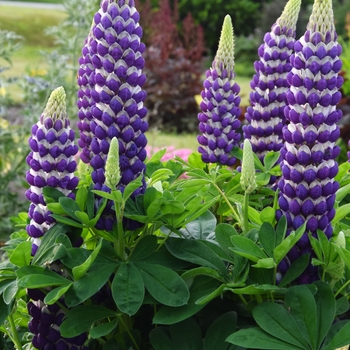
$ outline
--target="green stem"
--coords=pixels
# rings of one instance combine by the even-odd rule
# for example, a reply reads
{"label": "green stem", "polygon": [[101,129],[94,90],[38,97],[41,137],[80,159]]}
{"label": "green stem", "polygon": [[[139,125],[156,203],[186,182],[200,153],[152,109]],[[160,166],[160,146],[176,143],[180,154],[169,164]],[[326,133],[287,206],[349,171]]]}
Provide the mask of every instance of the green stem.
{"label": "green stem", "polygon": [[247,191],[245,191],[243,207],[243,233],[246,234],[248,233],[248,215],[249,199],[249,195]]}
{"label": "green stem", "polygon": [[140,349],[136,341],[131,333],[129,328],[127,324],[128,322],[125,320],[123,319],[128,315],[123,314],[119,316],[119,320],[120,320],[125,330],[128,334],[130,338],[135,346],[137,350],[141,350]]}
{"label": "green stem", "polygon": [[261,294],[256,294],[255,296],[258,303],[259,304],[263,302]]}
{"label": "green stem", "polygon": [[8,317],[8,318],[12,332],[13,336],[12,339],[15,345],[15,348],[18,350],[22,350],[22,346],[21,341],[18,334],[15,323],[13,319],[13,315],[11,313]]}
{"label": "green stem", "polygon": [[114,205],[116,213],[117,225],[117,241],[115,244],[115,248],[118,255],[122,260],[124,259],[124,255],[125,245],[124,238],[123,217],[123,205],[115,201],[114,200]]}
{"label": "green stem", "polygon": [[350,284],[350,280],[349,280],[343,285],[341,285],[343,286],[339,289],[335,295],[336,298],[338,294],[346,287]]}
{"label": "green stem", "polygon": [[228,199],[225,194],[216,183],[213,183],[214,187],[216,188],[227,204],[234,216],[237,222],[241,222],[239,218],[238,214]]}

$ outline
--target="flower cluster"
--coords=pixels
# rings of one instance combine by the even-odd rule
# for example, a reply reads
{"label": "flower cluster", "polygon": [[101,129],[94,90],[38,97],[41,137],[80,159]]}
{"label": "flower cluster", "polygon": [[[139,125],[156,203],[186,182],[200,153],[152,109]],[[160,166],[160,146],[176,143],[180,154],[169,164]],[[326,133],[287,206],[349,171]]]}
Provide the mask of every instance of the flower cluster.
{"label": "flower cluster", "polygon": [[[83,333],[80,335],[73,338],[64,338],[61,336],[59,328],[62,323],[65,313],[58,304],[47,305],[43,302],[45,295],[41,290],[28,290],[28,294],[32,300],[27,305],[29,315],[32,317],[28,325],[29,331],[34,334],[32,341],[33,346],[38,349],[49,350],[87,350],[88,348],[84,346],[84,344],[87,338],[87,334]],[[65,303],[61,300],[63,304]]]}
{"label": "flower cluster", "polygon": [[234,43],[232,22],[230,16],[225,17],[217,53],[211,67],[206,73],[206,78],[203,85],[204,89],[201,94],[203,100],[200,104],[201,111],[198,115],[200,136],[197,138],[200,145],[198,149],[202,156],[202,160],[207,163],[219,163],[225,165],[232,166],[236,160],[230,153],[234,146],[237,145],[240,139],[240,135],[237,131],[242,123],[237,119],[241,113],[239,106],[240,102],[240,98],[238,95],[240,89],[237,83],[235,83],[234,62]]}
{"label": "flower cluster", "polygon": [[258,52],[260,59],[254,65],[256,73],[253,78],[250,85],[253,90],[250,95],[250,100],[251,106],[248,107],[245,117],[249,124],[243,127],[244,137],[250,139],[254,151],[262,160],[267,151],[279,151],[283,145],[282,129],[285,124],[284,109],[286,105],[286,95],[289,85],[287,81],[287,76],[292,67],[289,61],[295,41],[296,25],[301,2],[300,0],[290,0],[287,4],[281,16],[272,27],[270,32],[265,34],[264,39],[264,43],[259,47]]}
{"label": "flower cluster", "polygon": [[[74,191],[78,183],[78,179],[74,174],[77,165],[74,158],[79,148],[74,144],[75,134],[70,127],[70,122],[66,114],[65,95],[64,89],[60,87],[52,92],[45,109],[38,123],[32,127],[32,134],[29,140],[31,151],[27,158],[27,162],[31,169],[25,174],[30,187],[25,196],[31,201],[29,211],[30,223],[27,227],[27,231],[33,242],[32,252],[34,256],[41,242],[41,238],[55,222],[46,205],[43,195],[43,188],[47,186],[55,188],[67,196],[74,199]],[[32,318],[29,324],[29,329],[34,335],[32,342],[34,347],[45,350],[56,349],[62,350],[69,349],[84,349],[83,345],[86,339],[86,333],[73,339],[65,339],[60,336],[59,327],[62,322],[65,313],[57,304],[47,305],[43,302],[45,294],[36,288],[35,290],[28,290],[28,295],[31,299],[27,306],[29,314]],[[59,274],[61,269],[56,269]]]}
{"label": "flower cluster", "polygon": [[[130,182],[144,172],[145,166],[143,162],[146,157],[145,147],[147,142],[144,132],[149,128],[145,118],[147,111],[143,104],[146,94],[142,88],[146,79],[142,71],[144,64],[142,54],[146,48],[141,41],[142,29],[139,24],[139,14],[136,9],[133,0],[103,0],[99,11],[95,14],[91,31],[82,52],[78,81],[80,85],[78,106],[79,112],[80,145],[83,147],[82,160],[90,163],[93,169],[92,178],[97,190],[109,190],[105,184],[105,165],[111,139],[115,136],[119,141],[119,147],[121,179],[118,187],[121,191]],[[135,194],[142,192],[142,187]]]}
{"label": "flower cluster", "polygon": [[61,87],[53,91],[49,99],[46,107],[37,124],[32,127],[32,134],[29,140],[29,144],[31,151],[26,160],[30,168],[26,175],[26,179],[30,187],[26,192],[26,196],[31,203],[29,209],[30,224],[27,227],[27,231],[33,242],[33,255],[40,244],[40,239],[53,224],[54,220],[51,216],[43,197],[42,189],[47,186],[56,188],[69,197],[74,198],[74,193],[72,192],[76,187],[78,183],[78,179],[74,174],[76,167],[76,163],[74,157],[78,151],[78,147],[74,143],[75,133],[70,127],[70,122],[66,115],[65,94],[64,89]]}
{"label": "flower cluster", "polygon": [[[342,76],[338,75],[341,68],[341,62],[339,58],[342,47],[338,44],[334,24],[331,0],[315,0],[311,17],[305,34],[294,45],[295,52],[291,57],[292,69],[287,78],[290,88],[287,94],[288,105],[285,110],[285,115],[290,124],[283,129],[284,146],[281,150],[281,160],[282,177],[279,182],[278,186],[280,190],[278,218],[284,214],[287,218],[289,229],[296,229],[306,222],[306,231],[289,256],[291,261],[300,255],[311,251],[308,232],[315,236],[317,230],[321,230],[330,238],[333,232],[331,222],[335,214],[335,194],[340,185],[334,179],[338,171],[338,165],[335,159],[341,150],[334,144],[340,135],[338,124],[343,112],[335,107],[341,97],[339,90],[343,82]],[[318,276],[313,274],[315,268],[311,265],[306,274],[302,277],[301,282],[309,282]]]}
{"label": "flower cluster", "polygon": [[[139,24],[139,14],[135,7],[134,0],[102,0],[99,12],[95,14],[90,33],[86,40],[79,63],[78,81],[80,88],[78,92],[79,121],[80,137],[79,144],[82,148],[81,159],[92,166],[93,170],[91,174],[95,189],[106,191],[112,190],[106,185],[105,167],[111,140],[115,137],[119,142],[119,156],[120,180],[116,187],[122,192],[126,185],[145,172],[146,147],[147,141],[145,134],[148,128],[148,124],[144,119],[147,113],[144,103],[146,94],[142,87],[147,79],[142,72],[145,62],[142,56],[146,46],[141,42],[142,30]],[[111,230],[115,219],[111,201],[107,206],[97,225],[97,228]],[[144,191],[145,183],[143,179],[143,185],[132,194],[134,196]]]}

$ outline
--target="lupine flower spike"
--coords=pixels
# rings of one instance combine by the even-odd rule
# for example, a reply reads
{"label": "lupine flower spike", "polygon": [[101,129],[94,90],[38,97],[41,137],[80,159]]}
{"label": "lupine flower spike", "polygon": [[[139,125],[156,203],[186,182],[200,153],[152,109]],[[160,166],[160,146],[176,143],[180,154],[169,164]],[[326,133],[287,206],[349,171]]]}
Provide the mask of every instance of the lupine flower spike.
{"label": "lupine flower spike", "polygon": [[[290,85],[290,89],[287,94],[288,105],[285,110],[286,119],[291,123],[282,130],[285,144],[281,151],[281,160],[282,177],[278,185],[280,190],[279,205],[281,210],[278,215],[286,214],[289,229],[296,229],[306,222],[306,231],[294,250],[290,252],[289,257],[291,261],[300,255],[311,251],[308,232],[315,236],[317,229],[321,230],[330,238],[333,232],[331,222],[335,214],[335,194],[340,185],[334,179],[338,171],[338,165],[335,160],[341,149],[334,144],[340,135],[338,124],[343,112],[335,107],[341,97],[339,90],[344,80],[339,74],[341,63],[339,56],[342,50],[337,41],[337,35],[335,31],[332,6],[332,0],[315,0],[307,30],[303,37],[295,43],[295,53],[291,58],[292,69],[287,78]],[[317,277],[314,267],[310,266],[308,270],[301,279],[301,283],[308,283]]]}
{"label": "lupine flower spike", "polygon": [[78,141],[79,146],[81,149],[80,158],[85,163],[89,163],[91,160],[92,154],[90,145],[92,140],[93,135],[90,128],[90,123],[92,119],[91,108],[94,104],[94,102],[91,96],[91,90],[94,83],[94,67],[92,63],[92,57],[89,51],[89,47],[92,39],[92,28],[89,34],[85,41],[82,51],[82,55],[79,60],[78,85],[79,85],[77,105],[79,109],[78,114],[79,120],[77,124],[80,131],[80,137]]}
{"label": "lupine flower spike", "polygon": [[26,179],[30,187],[25,194],[31,203],[29,209],[30,224],[27,227],[27,231],[33,242],[33,255],[40,244],[40,239],[45,233],[54,223],[43,197],[42,187],[48,186],[56,188],[69,197],[74,198],[73,190],[75,189],[78,183],[78,179],[74,174],[76,167],[76,163],[74,157],[79,148],[74,144],[75,133],[70,127],[70,123],[66,113],[65,94],[64,90],[61,86],[52,92],[45,109],[38,122],[32,128],[32,134],[29,140],[29,144],[31,151],[26,160],[30,168],[26,175]]}
{"label": "lupine flower spike", "polygon": [[[146,79],[142,71],[145,62],[142,56],[146,46],[141,42],[142,30],[139,24],[139,14],[135,7],[134,0],[103,0],[99,11],[95,14],[91,32],[83,51],[83,55],[92,65],[90,70],[94,70],[89,77],[89,90],[93,101],[91,105],[91,120],[89,125],[92,135],[90,146],[86,140],[85,130],[88,132],[88,128],[81,129],[81,142],[89,147],[85,154],[91,156],[92,176],[95,189],[107,191],[111,190],[105,185],[105,166],[111,140],[115,136],[119,141],[119,161],[121,178],[117,188],[122,191],[128,183],[140,176],[145,170],[146,147],[147,141],[144,133],[148,130],[148,123],[143,119],[148,112],[143,103],[147,94],[142,88]],[[100,222],[99,228],[111,229],[113,222],[113,214],[105,224]],[[79,76],[83,74],[80,78],[84,79],[86,61],[82,60]],[[143,192],[144,186],[135,191],[134,195]]]}
{"label": "lupine flower spike", "polygon": [[[43,197],[43,187],[48,186],[56,188],[69,197],[74,199],[73,191],[78,183],[78,179],[74,174],[76,167],[75,156],[79,148],[74,143],[75,133],[70,127],[70,122],[66,115],[65,94],[64,90],[61,86],[52,92],[45,109],[38,123],[32,127],[32,134],[29,140],[31,151],[26,160],[30,168],[26,175],[30,188],[25,194],[31,202],[29,210],[30,223],[27,227],[27,231],[33,242],[31,254],[35,254],[41,242],[41,238],[54,223]],[[41,290],[28,290],[28,294],[31,299],[27,306],[29,314],[32,318],[29,323],[28,328],[33,334],[32,343],[35,348],[47,350],[54,349],[58,350],[69,349],[87,349],[83,345],[87,337],[86,333],[71,339],[62,338],[59,331],[59,327],[65,314],[57,304],[47,305],[43,302],[45,295]],[[60,269],[56,266],[50,266],[50,269],[61,273]]]}
{"label": "lupine flower spike", "polygon": [[243,127],[244,137],[250,139],[255,153],[262,159],[268,151],[279,151],[283,145],[282,129],[285,124],[284,109],[286,105],[286,93],[289,86],[287,79],[287,75],[290,71],[292,67],[289,61],[295,41],[296,25],[300,8],[301,0],[289,0],[280,16],[272,27],[270,32],[266,33],[264,37],[264,43],[259,47],[258,52],[260,59],[254,63],[255,71],[256,72],[250,85],[253,90],[250,95],[250,100],[251,106],[247,108],[247,112],[245,117],[249,124]]}
{"label": "lupine flower spike", "polygon": [[237,83],[235,83],[234,62],[234,38],[231,18],[228,14],[224,20],[217,53],[211,67],[206,73],[206,78],[203,84],[204,88],[201,94],[203,100],[200,105],[201,111],[198,115],[200,136],[196,137],[200,145],[198,149],[202,156],[202,160],[207,163],[219,163],[225,165],[232,166],[236,160],[230,153],[234,146],[237,146],[240,139],[240,135],[237,131],[242,123],[237,119],[241,113],[241,109],[239,108],[240,98],[238,95],[240,89]]}

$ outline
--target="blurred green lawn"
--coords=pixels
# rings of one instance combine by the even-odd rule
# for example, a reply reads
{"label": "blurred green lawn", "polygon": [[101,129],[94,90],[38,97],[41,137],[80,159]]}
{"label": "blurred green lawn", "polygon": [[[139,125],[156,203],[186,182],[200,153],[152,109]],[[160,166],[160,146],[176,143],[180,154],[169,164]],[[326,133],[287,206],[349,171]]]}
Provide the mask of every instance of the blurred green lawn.
{"label": "blurred green lawn", "polygon": [[[23,36],[22,47],[12,57],[12,66],[2,74],[7,77],[19,77],[25,73],[32,75],[40,74],[44,70],[49,69],[43,57],[40,53],[41,50],[50,50],[54,49],[55,45],[52,38],[44,34],[45,28],[59,24],[64,19],[66,15],[64,11],[54,10],[47,10],[32,8],[16,8],[0,5],[0,29],[12,31]],[[196,135],[180,135],[182,136],[161,133],[154,131],[149,136],[149,146],[160,148],[173,145],[177,148],[189,148],[193,150],[197,149]],[[242,100],[241,105],[244,106],[248,104],[250,78],[237,76],[236,80],[241,88],[241,96]],[[14,102],[21,102],[21,90],[14,84],[10,86],[11,92],[11,96]],[[60,2],[52,0],[51,2]]]}

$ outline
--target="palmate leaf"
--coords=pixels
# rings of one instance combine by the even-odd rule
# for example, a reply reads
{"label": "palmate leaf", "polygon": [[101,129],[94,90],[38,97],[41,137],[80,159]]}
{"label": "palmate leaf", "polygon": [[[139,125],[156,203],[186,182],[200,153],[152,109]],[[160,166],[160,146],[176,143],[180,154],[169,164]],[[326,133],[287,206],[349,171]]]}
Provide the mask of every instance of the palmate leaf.
{"label": "palmate leaf", "polygon": [[257,323],[263,330],[271,335],[276,338],[281,340],[286,343],[303,349],[308,349],[308,345],[301,335],[297,324],[288,311],[282,306],[278,304],[269,302],[270,303],[262,303],[257,305],[253,310],[253,316]]}
{"label": "palmate leaf", "polygon": [[305,349],[287,343],[280,339],[276,338],[265,332],[261,329],[257,327],[252,327],[250,328],[242,329],[230,335],[226,340],[227,342],[244,347],[248,349],[273,350],[296,350]]}
{"label": "palmate leaf", "polygon": [[108,309],[100,305],[83,305],[73,308],[67,312],[67,317],[60,327],[60,331],[63,337],[74,337],[79,335],[90,328],[95,321],[103,319],[109,317],[117,316],[116,312]]}
{"label": "palmate leaf", "polygon": [[117,271],[114,278],[111,286],[113,298],[116,304],[120,311],[129,315],[129,316],[134,315],[138,311],[142,304],[144,297],[145,289],[142,277],[139,271],[132,263],[128,263],[122,262]]}
{"label": "palmate leaf", "polygon": [[140,273],[144,282],[146,288],[152,296],[155,299],[162,304],[170,306],[181,306],[187,304],[190,294],[187,285],[177,273],[170,269],[160,265],[141,262],[135,262],[135,265]]}
{"label": "palmate leaf", "polygon": [[226,350],[228,346],[228,341],[227,343],[226,338],[235,330],[237,321],[237,315],[233,310],[224,314],[215,320],[209,327],[206,333],[204,340],[203,346],[203,350]]}

